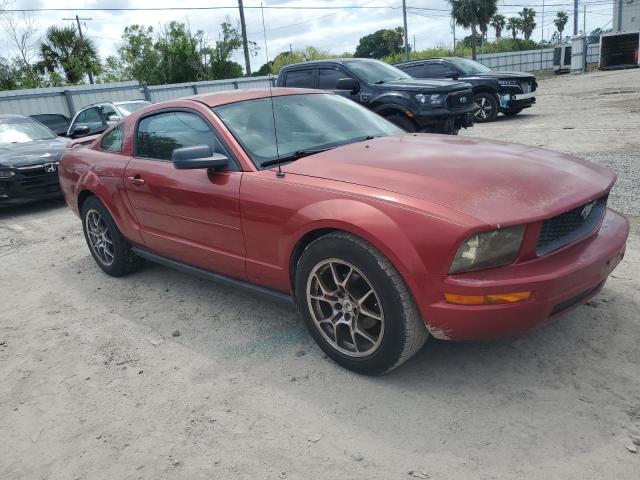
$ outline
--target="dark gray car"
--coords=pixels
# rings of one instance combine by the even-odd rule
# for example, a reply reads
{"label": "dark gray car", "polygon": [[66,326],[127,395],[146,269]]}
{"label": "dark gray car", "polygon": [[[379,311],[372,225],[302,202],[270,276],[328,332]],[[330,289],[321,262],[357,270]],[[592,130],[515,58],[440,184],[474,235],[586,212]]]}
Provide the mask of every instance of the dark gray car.
{"label": "dark gray car", "polygon": [[58,164],[65,147],[69,140],[56,136],[51,130],[40,123],[28,117],[19,115],[3,114],[0,118],[0,206],[15,205],[61,196],[58,178]]}

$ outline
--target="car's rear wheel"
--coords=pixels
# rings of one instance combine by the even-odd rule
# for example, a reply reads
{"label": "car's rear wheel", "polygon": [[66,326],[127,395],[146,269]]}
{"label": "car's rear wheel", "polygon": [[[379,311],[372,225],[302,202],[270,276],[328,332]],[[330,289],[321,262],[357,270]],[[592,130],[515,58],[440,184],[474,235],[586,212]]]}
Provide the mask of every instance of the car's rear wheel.
{"label": "car's rear wheel", "polygon": [[429,334],[411,295],[398,272],[380,252],[367,242],[344,232],[336,232],[324,236],[311,243],[304,251],[297,264],[295,287],[297,304],[311,334],[323,351],[335,361],[346,368],[365,374],[380,374],[390,371],[405,362],[421,348]]}
{"label": "car's rear wheel", "polygon": [[122,276],[137,270],[142,263],[142,259],[134,254],[129,244],[119,230],[107,209],[96,197],[92,196],[85,201],[82,207],[82,215],[84,235],[93,258],[101,269],[111,276]]}
{"label": "car's rear wheel", "polygon": [[407,132],[413,133],[418,131],[418,127],[416,123],[405,115],[400,113],[395,113],[384,117],[389,121]]}
{"label": "car's rear wheel", "polygon": [[497,118],[498,112],[498,102],[494,94],[486,92],[481,92],[474,95],[474,121],[480,123],[492,122]]}

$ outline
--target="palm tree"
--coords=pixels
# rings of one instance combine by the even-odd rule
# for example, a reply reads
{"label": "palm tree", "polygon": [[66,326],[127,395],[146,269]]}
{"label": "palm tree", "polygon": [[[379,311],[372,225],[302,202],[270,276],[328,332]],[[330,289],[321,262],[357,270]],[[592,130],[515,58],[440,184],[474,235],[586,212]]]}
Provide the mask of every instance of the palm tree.
{"label": "palm tree", "polygon": [[496,33],[496,40],[501,40],[501,35],[506,23],[506,19],[503,15],[495,14],[491,19],[490,26],[494,28]]}
{"label": "palm tree", "polygon": [[553,22],[557,29],[559,34],[561,38],[562,37],[562,33],[569,19],[567,13],[563,11],[558,11],[556,17]]}
{"label": "palm tree", "polygon": [[516,17],[510,17],[507,22],[506,28],[511,31],[512,37],[515,41],[518,32],[521,28],[521,22],[520,18]]}
{"label": "palm tree", "polygon": [[91,40],[79,38],[74,27],[64,27],[50,26],[40,46],[40,55],[41,59],[38,65],[39,71],[53,73],[61,69],[68,84],[77,84],[90,72],[97,75],[101,69],[100,61],[95,46]]}
{"label": "palm tree", "polygon": [[529,40],[533,31],[536,27],[536,23],[534,20],[536,13],[533,9],[525,7],[519,14],[520,18],[520,28],[524,34],[525,40]]}
{"label": "palm tree", "polygon": [[465,28],[471,28],[472,59],[476,60],[477,44],[477,31],[479,26],[488,25],[492,17],[497,11],[497,0],[449,0],[452,9],[451,13],[457,24]]}

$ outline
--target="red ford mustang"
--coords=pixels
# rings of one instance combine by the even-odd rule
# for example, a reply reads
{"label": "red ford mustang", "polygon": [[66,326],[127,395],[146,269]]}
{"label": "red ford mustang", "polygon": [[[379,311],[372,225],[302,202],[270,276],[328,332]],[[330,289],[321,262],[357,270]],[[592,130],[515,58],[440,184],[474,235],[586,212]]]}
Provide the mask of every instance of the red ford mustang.
{"label": "red ford mustang", "polygon": [[406,134],[377,115],[337,95],[308,90],[274,89],[272,98],[267,90],[222,92],[157,104],[136,112],[101,136],[90,148],[67,151],[60,164],[60,180],[68,204],[81,217],[87,243],[96,262],[108,274],[118,276],[131,272],[147,259],[295,302],[319,346],[340,365],[363,373],[384,373],[403,363],[421,348],[429,334],[441,339],[462,340],[517,334],[554,318],[596,294],[624,254],[629,225],[623,216],[607,208],[607,197],[616,177],[608,170],[559,153],[505,143],[427,134]]}

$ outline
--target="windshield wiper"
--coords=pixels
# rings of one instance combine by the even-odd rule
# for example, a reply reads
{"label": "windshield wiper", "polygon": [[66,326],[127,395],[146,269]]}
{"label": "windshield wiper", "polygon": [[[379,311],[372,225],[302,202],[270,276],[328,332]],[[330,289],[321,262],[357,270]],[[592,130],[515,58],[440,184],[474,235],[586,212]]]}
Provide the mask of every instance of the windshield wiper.
{"label": "windshield wiper", "polygon": [[296,151],[292,154],[275,159],[266,161],[261,164],[262,167],[274,165],[285,162],[290,162],[308,156],[327,151],[336,147],[326,147],[328,148],[310,149],[305,149]]}

